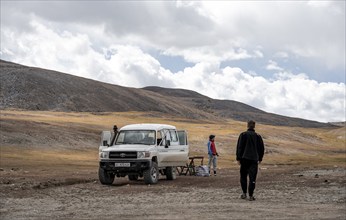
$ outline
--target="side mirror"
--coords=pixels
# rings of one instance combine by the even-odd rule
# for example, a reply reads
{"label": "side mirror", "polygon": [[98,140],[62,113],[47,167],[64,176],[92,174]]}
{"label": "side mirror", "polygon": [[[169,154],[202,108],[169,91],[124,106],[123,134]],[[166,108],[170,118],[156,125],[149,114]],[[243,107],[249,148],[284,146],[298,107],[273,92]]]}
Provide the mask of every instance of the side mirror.
{"label": "side mirror", "polygon": [[108,142],[107,144],[107,140],[105,140],[104,139],[103,144],[102,146],[106,146],[109,147]]}
{"label": "side mirror", "polygon": [[170,145],[170,140],[166,140],[166,143],[165,148],[168,148]]}

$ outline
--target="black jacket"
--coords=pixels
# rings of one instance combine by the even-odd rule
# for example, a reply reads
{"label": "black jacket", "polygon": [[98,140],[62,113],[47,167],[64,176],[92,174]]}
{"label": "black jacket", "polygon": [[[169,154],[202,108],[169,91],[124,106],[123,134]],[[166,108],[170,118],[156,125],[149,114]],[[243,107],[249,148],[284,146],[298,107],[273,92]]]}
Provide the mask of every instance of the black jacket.
{"label": "black jacket", "polygon": [[241,133],[238,139],[236,155],[237,162],[238,161],[242,159],[245,159],[257,161],[262,161],[262,160],[264,153],[264,146],[263,142],[262,137],[258,134],[253,129],[249,129],[245,132]]}

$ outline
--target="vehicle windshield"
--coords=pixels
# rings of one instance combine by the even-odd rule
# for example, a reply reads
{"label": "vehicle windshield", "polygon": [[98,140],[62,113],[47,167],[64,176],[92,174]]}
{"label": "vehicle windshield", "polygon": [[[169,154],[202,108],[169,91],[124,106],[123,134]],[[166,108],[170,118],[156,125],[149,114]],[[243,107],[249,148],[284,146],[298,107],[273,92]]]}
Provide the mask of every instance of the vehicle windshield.
{"label": "vehicle windshield", "polygon": [[115,145],[126,144],[135,144],[150,145],[154,145],[155,143],[156,138],[155,136],[156,132],[153,130],[125,130],[119,132]]}

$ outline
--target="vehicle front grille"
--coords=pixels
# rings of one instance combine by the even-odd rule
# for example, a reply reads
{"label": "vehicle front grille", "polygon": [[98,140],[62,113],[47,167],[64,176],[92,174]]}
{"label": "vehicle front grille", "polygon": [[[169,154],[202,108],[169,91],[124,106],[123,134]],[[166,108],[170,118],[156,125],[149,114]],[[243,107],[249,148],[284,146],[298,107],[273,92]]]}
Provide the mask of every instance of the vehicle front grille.
{"label": "vehicle front grille", "polygon": [[117,158],[121,159],[130,158],[137,158],[137,152],[112,152],[112,150],[109,154],[109,158]]}

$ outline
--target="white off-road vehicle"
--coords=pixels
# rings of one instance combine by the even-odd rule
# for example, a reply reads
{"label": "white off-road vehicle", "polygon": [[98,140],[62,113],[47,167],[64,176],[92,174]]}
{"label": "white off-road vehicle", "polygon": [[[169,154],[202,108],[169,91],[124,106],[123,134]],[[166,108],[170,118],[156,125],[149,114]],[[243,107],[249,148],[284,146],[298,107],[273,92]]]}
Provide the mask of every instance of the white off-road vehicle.
{"label": "white off-road vehicle", "polygon": [[172,180],[176,178],[176,166],[185,166],[188,159],[189,148],[188,144],[186,131],[177,131],[175,126],[160,124],[135,124],[121,127],[113,144],[109,143],[112,135],[110,131],[103,131],[101,137],[101,145],[99,148],[99,179],[102,184],[111,185],[114,181],[115,177],[123,177],[128,176],[129,180],[136,180],[140,177],[143,177],[146,184],[156,184],[159,178],[159,174],[165,175],[168,180]]}

